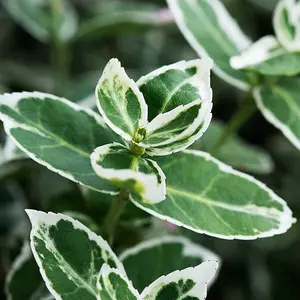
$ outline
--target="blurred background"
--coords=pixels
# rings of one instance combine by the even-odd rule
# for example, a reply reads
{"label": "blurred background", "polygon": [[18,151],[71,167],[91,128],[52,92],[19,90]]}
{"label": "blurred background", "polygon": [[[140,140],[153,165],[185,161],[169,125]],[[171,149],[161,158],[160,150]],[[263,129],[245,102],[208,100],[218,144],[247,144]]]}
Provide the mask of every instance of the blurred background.
{"label": "blurred background", "polygon": [[[74,0],[65,2],[62,8],[59,0],[0,0],[0,92],[35,91],[49,92],[88,106],[94,101],[93,93],[97,81],[101,75],[103,68],[110,58],[116,57],[120,60],[130,76],[136,80],[142,75],[163,65],[198,57],[185,40],[176,26],[164,0]],[[5,277],[24,240],[28,238],[30,228],[23,208],[59,211],[75,211],[87,214],[98,224],[110,204],[108,197],[85,190],[26,158],[24,154],[17,150],[1,128],[0,169],[0,299],[6,299],[3,288]],[[285,235],[254,241],[227,241],[196,234],[180,229],[182,233],[198,243],[209,248],[222,257],[223,262],[219,277],[209,292],[208,300],[266,300],[299,299],[300,267],[300,225],[296,224]],[[239,135],[244,141],[269,153],[275,165],[263,172],[245,169],[242,165],[236,166],[266,183],[288,202],[296,218],[300,218],[300,156],[297,150],[271,125],[258,112],[239,130]],[[272,33],[272,13],[277,0],[223,0],[225,5],[247,34],[255,40],[264,35]],[[120,249],[133,244],[142,239],[175,229],[162,222],[150,219],[141,212],[129,207],[120,225],[118,243]],[[213,75],[214,106],[213,115],[215,119],[226,123],[235,111],[244,94]],[[233,159],[239,148],[233,143],[227,156],[227,160]],[[143,222],[129,223],[138,216]],[[209,134],[205,142],[210,143]]]}

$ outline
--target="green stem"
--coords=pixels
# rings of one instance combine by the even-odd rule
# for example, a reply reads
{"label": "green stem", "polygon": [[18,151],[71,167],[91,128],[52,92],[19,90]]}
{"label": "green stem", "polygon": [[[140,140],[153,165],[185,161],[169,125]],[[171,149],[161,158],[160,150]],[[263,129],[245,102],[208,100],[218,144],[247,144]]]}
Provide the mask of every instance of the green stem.
{"label": "green stem", "polygon": [[244,100],[236,112],[232,117],[221,135],[214,146],[213,147],[210,152],[212,155],[216,154],[232,135],[234,133],[238,131],[241,127],[241,126],[245,124],[257,109],[254,100],[252,96],[252,94],[247,94],[246,98]]}
{"label": "green stem", "polygon": [[109,211],[103,223],[103,230],[107,237],[107,239],[110,245],[112,245],[114,241],[115,232],[115,228],[118,222],[123,211],[124,207],[127,202],[128,198],[128,192],[121,191],[115,198],[112,203]]}
{"label": "green stem", "polygon": [[59,26],[62,8],[61,0],[51,0],[50,2],[52,14],[52,63],[53,67],[54,89],[53,87],[54,93],[60,96],[64,96],[64,93],[68,78],[69,60],[69,45],[61,40],[59,33]]}

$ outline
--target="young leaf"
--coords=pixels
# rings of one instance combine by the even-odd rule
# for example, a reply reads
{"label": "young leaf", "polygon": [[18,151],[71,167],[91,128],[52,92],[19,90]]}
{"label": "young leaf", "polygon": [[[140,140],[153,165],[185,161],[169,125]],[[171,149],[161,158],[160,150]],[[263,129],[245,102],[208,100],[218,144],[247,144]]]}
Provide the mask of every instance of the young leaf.
{"label": "young leaf", "polygon": [[12,266],[11,269],[6,278],[6,292],[8,300],[21,300],[26,299],[35,300],[39,300],[46,297],[50,299],[54,299],[49,292],[46,287],[39,271],[39,269],[33,256],[30,247],[28,243],[25,243],[23,247],[19,256],[17,257]]}
{"label": "young leaf", "polygon": [[[267,174],[273,171],[274,167],[274,163],[269,153],[262,148],[249,144],[243,140],[237,135],[233,134],[227,141],[219,150],[216,154],[215,157],[221,161],[226,163],[233,167],[243,171],[256,173],[261,174]],[[221,121],[213,120],[205,134],[197,141],[196,141],[192,147],[192,149],[205,151],[207,152],[213,148],[224,130],[226,126]]]}
{"label": "young leaf", "polygon": [[243,72],[232,69],[229,63],[229,58],[239,53],[249,47],[251,43],[249,39],[244,35],[236,23],[229,14],[223,4],[218,0],[168,0],[168,4],[174,15],[178,26],[184,36],[197,53],[202,57],[208,55],[215,61],[214,70],[218,76],[233,85],[243,90],[250,90],[249,78]]}
{"label": "young leaf", "polygon": [[46,213],[30,210],[26,210],[32,224],[32,230],[30,236],[33,254],[47,287],[54,297],[58,299],[70,299],[68,295],[72,295],[72,299],[79,299],[92,300],[97,299],[97,278],[101,267],[105,263],[111,267],[116,268],[123,274],[125,274],[124,268],[110,248],[106,241],[105,241],[76,220],[62,214]]}
{"label": "young leaf", "polygon": [[[45,0],[36,1],[34,0],[4,0],[3,4],[7,10],[17,23],[18,23],[37,39],[43,42],[48,42],[51,38],[53,30],[53,24],[51,8],[51,1]],[[58,32],[58,37],[63,41],[68,41],[73,37],[77,29],[77,21],[78,23],[76,12],[68,1],[65,0],[58,2],[60,4],[56,8],[57,19],[59,19],[59,23],[55,24]]]}
{"label": "young leaf", "polygon": [[111,268],[106,263],[102,267],[97,280],[97,288],[99,294],[97,300],[115,300],[119,299],[134,300],[142,300],[137,290],[135,290],[131,283],[119,270]]}
{"label": "young leaf", "polygon": [[207,285],[209,281],[213,278],[218,266],[216,262],[209,261],[204,263],[194,268],[188,268],[181,271],[176,271],[165,276],[160,277],[156,280],[142,292],[141,296],[143,300],[158,300],[162,299],[175,300],[185,299],[202,300],[206,299],[207,293]]}
{"label": "young leaf", "polygon": [[294,146],[300,149],[300,109],[299,90],[300,80],[298,77],[290,78],[286,78],[282,77],[274,84],[268,86],[264,86],[254,89],[254,97],[260,110],[266,119],[281,131],[290,141]]}
{"label": "young leaf", "polygon": [[[143,140],[139,145],[146,148],[167,145],[175,141],[183,139],[190,136],[201,124],[205,115],[205,113],[203,117],[203,109],[200,109],[202,105],[200,100],[196,100],[190,104],[181,105],[174,109],[166,113],[160,114],[149,123],[146,127],[146,134]],[[206,102],[202,104],[205,106]],[[206,112],[208,109],[205,109]]]}
{"label": "young leaf", "polygon": [[104,123],[101,117],[97,114],[89,110],[72,103],[70,101],[47,94],[35,92],[25,92],[21,93],[5,94],[0,96],[0,118],[4,123],[5,131],[12,139],[29,157],[53,171],[58,173],[62,176],[96,190],[105,192],[114,193],[116,189],[106,181],[101,180],[95,173],[90,164],[90,155],[97,146],[120,140],[118,136],[114,134]]}
{"label": "young leaf", "polygon": [[146,153],[151,156],[164,156],[169,155],[173,153],[178,152],[185,149],[199,139],[207,129],[210,123],[212,117],[212,113],[207,113],[206,117],[203,122],[195,131],[191,136],[185,139],[174,142],[173,143],[169,145],[157,146],[155,148],[151,148],[147,149]]}
{"label": "young leaf", "polygon": [[165,176],[160,168],[155,161],[135,156],[126,148],[120,144],[113,143],[96,148],[91,156],[91,163],[94,170],[98,176],[110,182],[120,188],[127,189],[141,196],[144,202],[151,203],[156,203],[165,199]]}
{"label": "young leaf", "polygon": [[264,75],[275,76],[292,76],[300,73],[300,54],[298,53],[289,52],[280,45],[274,36],[265,36],[252,45],[249,49],[237,56],[232,57],[230,61],[232,68],[237,69],[242,69],[259,73]]}
{"label": "young leaf", "polygon": [[146,126],[147,122],[147,116],[148,110],[143,95],[134,81],[128,77],[125,71],[121,66],[120,62],[116,59],[111,59],[105,68],[103,74],[98,83],[96,89],[97,106],[106,123],[113,130],[127,141],[135,140],[138,129]]}
{"label": "young leaf", "polygon": [[299,19],[300,15],[300,6],[299,1],[295,0],[283,0],[279,1],[274,13],[273,24],[276,35],[277,38],[283,47],[290,51],[295,51],[295,52],[300,50],[300,23]]}
{"label": "young leaf", "polygon": [[213,158],[207,153],[189,150],[169,156],[161,157],[156,160],[166,175],[167,179],[167,193],[166,200],[154,205],[142,203],[136,195],[131,196],[133,203],[142,209],[157,217],[196,232],[226,239],[254,239],[260,237],[266,237],[286,232],[292,225],[294,221],[292,214],[286,203],[262,183],[250,176],[232,169],[232,168]]}
{"label": "young leaf", "polygon": [[196,266],[207,260],[220,261],[219,257],[207,249],[191,242],[187,238],[175,236],[163,236],[163,237],[150,240],[141,243],[132,248],[125,250],[119,257],[123,264],[129,278],[137,290],[141,292],[156,279],[172,272],[190,267]]}
{"label": "young leaf", "polygon": [[169,112],[181,105],[189,104],[197,100],[201,100],[201,103],[210,103],[212,100],[212,91],[210,87],[210,72],[212,65],[212,61],[207,58],[200,60],[198,59],[190,61],[181,61],[158,69],[140,78],[137,82],[140,90],[143,94],[148,105],[149,117],[149,121],[151,121],[157,116],[164,113]]}

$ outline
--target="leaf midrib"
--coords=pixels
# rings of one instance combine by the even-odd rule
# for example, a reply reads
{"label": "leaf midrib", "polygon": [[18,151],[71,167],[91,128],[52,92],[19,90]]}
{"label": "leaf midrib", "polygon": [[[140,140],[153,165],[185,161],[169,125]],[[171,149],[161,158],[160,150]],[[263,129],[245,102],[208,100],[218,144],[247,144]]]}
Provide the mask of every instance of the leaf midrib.
{"label": "leaf midrib", "polygon": [[[268,215],[264,212],[259,213],[255,214],[253,210],[251,211],[250,211],[246,209],[241,206],[225,203],[215,201],[211,199],[204,197],[203,197],[201,193],[197,194],[198,195],[183,190],[179,190],[173,187],[168,186],[167,189],[167,195],[169,191],[169,193],[182,196],[190,199],[198,201],[208,206],[212,206],[236,212],[247,213],[247,214],[263,216],[268,218],[270,219],[277,220],[275,216]],[[267,209],[273,209],[275,208],[260,207],[254,204],[257,208],[258,212],[260,208]],[[277,209],[276,209],[279,213],[283,213]],[[249,203],[245,205],[244,206],[249,205]]]}
{"label": "leaf midrib", "polygon": [[[90,157],[90,153],[85,152],[81,149],[76,147],[64,140],[62,138],[48,130],[40,124],[32,122],[31,120],[25,117],[20,114],[20,111],[18,111],[19,115],[26,120],[26,121],[33,129],[33,133],[35,128],[38,129],[44,136],[46,133],[46,137],[50,137],[51,138],[62,145],[63,145],[72,150],[84,156],[89,158]],[[20,126],[17,127],[25,129],[27,128],[22,127],[22,126],[19,122],[15,122]]]}

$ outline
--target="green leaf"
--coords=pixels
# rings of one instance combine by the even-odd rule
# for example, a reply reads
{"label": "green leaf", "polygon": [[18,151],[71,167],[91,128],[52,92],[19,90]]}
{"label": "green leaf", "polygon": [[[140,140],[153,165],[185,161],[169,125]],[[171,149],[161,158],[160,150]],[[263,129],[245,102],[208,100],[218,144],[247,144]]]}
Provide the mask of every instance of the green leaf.
{"label": "green leaf", "polygon": [[124,251],[119,257],[125,268],[126,272],[136,289],[140,292],[155,280],[160,277],[168,274],[174,271],[196,266],[207,260],[220,261],[219,257],[207,249],[191,242],[187,238],[175,236],[163,236],[163,237],[150,240],[141,243],[131,248]]}
{"label": "green leaf", "polygon": [[143,96],[135,82],[127,76],[126,72],[117,59],[111,59],[105,68],[96,88],[97,105],[100,112],[108,126],[114,131],[126,140],[130,141],[136,138],[135,135],[138,134],[138,129],[146,126],[147,122],[147,106]]}
{"label": "green leaf", "polygon": [[[239,137],[238,135],[234,134],[227,141],[217,152],[215,155],[216,158],[225,163],[233,167],[243,171],[256,173],[261,174],[267,174],[272,172],[274,168],[274,164],[270,155],[262,148],[249,144]],[[221,135],[224,132],[226,125],[219,121],[213,120],[210,124],[209,128],[202,137],[202,138],[195,142],[191,149],[206,151],[207,152],[213,148]]]}
{"label": "green leaf", "polygon": [[168,4],[174,15],[178,26],[182,33],[193,48],[201,57],[210,56],[213,60],[215,64],[213,68],[217,75],[229,83],[243,90],[250,90],[249,79],[246,74],[240,71],[232,69],[229,63],[229,58],[239,53],[249,47],[251,43],[249,39],[244,35],[236,23],[229,14],[223,4],[217,0],[168,0]]}
{"label": "green leaf", "polygon": [[283,47],[290,51],[295,51],[295,52],[300,50],[300,23],[299,19],[300,15],[300,4],[295,0],[283,0],[279,1],[274,13],[273,20],[273,24],[276,35],[277,38]]}
{"label": "green leaf", "polygon": [[207,127],[211,119],[212,99],[212,92],[210,86],[210,76],[211,60],[197,60],[187,62],[184,61],[160,68],[143,77],[137,82],[143,94],[148,105],[150,121],[146,127],[146,132],[144,138],[139,144],[142,147],[147,148],[146,152],[150,155],[166,155],[186,148],[203,134]]}
{"label": "green leaf", "polygon": [[58,173],[62,176],[96,190],[113,193],[116,189],[106,181],[101,180],[95,173],[90,164],[90,155],[96,147],[119,139],[104,123],[101,117],[97,114],[89,110],[72,103],[70,101],[47,94],[35,92],[32,93],[24,92],[22,93],[5,94],[0,96],[0,117],[4,124],[6,132],[18,146],[22,150],[31,158],[51,170]]}
{"label": "green leaf", "polygon": [[38,266],[32,254],[29,244],[25,243],[19,255],[15,260],[6,278],[6,292],[8,300],[23,300],[27,299],[34,300],[40,300],[45,298],[54,299],[48,291],[40,274]]}
{"label": "green leaf", "polygon": [[[4,0],[4,6],[15,21],[36,38],[41,41],[46,42],[50,41],[52,36],[53,28],[51,1],[43,0],[35,1],[37,0]],[[56,25],[55,23],[59,39],[63,41],[68,41],[75,35],[77,28],[77,21],[78,23],[76,12],[68,1],[64,0],[65,1],[56,1],[58,4],[55,9],[56,14],[55,18],[60,21]]]}
{"label": "green leaf", "polygon": [[234,69],[241,69],[249,71],[253,71],[264,75],[275,76],[292,76],[300,73],[300,53],[289,52],[280,45],[274,36],[265,36],[252,45],[249,49],[237,56],[232,57],[230,61],[231,65]]}
{"label": "green leaf", "polygon": [[210,103],[212,100],[212,91],[210,87],[210,73],[212,62],[210,59],[206,58],[201,60],[198,59],[190,61],[182,61],[166,66],[160,68],[140,78],[137,82],[137,84],[145,99],[148,105],[149,115],[149,121],[151,121],[160,114],[172,111],[172,110],[181,105],[189,104],[197,100],[202,100],[201,103]]}
{"label": "green leaf", "polygon": [[49,213],[47,214],[39,211],[27,210],[32,226],[32,230],[30,235],[32,251],[46,285],[49,290],[56,299],[83,299],[88,300],[97,299],[97,278],[101,267],[105,263],[114,268],[118,268],[121,273],[125,274],[124,268],[110,248],[106,241],[105,241],[79,222],[67,216],[60,214]]}
{"label": "green leaf", "polygon": [[218,266],[216,262],[210,261],[209,262],[205,262],[198,266],[194,268],[188,268],[181,271],[176,271],[165,276],[160,277],[149,286],[142,292],[141,297],[145,300],[161,300],[165,299],[172,300],[189,299],[198,300],[202,300],[206,299],[207,293],[207,285],[209,281],[213,278],[215,273]]}
{"label": "green leaf", "polygon": [[119,299],[134,300],[142,300],[137,290],[135,290],[128,278],[122,274],[119,270],[111,268],[106,264],[104,264],[100,272],[99,277],[97,281],[97,286],[99,295],[97,299],[100,300],[115,300]]}
{"label": "green leaf", "polygon": [[155,148],[156,146],[167,145],[175,141],[183,139],[190,136],[200,126],[203,121],[203,117],[201,115],[202,111],[200,110],[201,106],[201,100],[197,100],[189,104],[185,105],[181,105],[174,109],[166,113],[159,115],[155,118],[147,125],[145,138],[138,144],[143,147],[148,148],[152,147]]}
{"label": "green leaf", "polygon": [[254,97],[260,110],[266,119],[283,133],[297,149],[300,149],[300,105],[299,90],[300,80],[297,76],[293,78],[281,78],[275,83],[271,85],[259,87],[254,90]]}
{"label": "green leaf", "polygon": [[157,217],[196,232],[226,239],[254,239],[260,237],[266,237],[286,232],[293,225],[292,213],[284,201],[262,183],[248,175],[237,171],[210,156],[204,152],[188,150],[171,156],[159,157],[157,161],[167,178],[167,199],[159,204],[143,204],[137,196],[131,196],[132,202],[142,209]]}
{"label": "green leaf", "polygon": [[102,8],[105,9],[96,13],[82,22],[78,30],[77,39],[92,39],[107,36],[117,35],[129,33],[136,33],[143,32],[168,25],[173,22],[172,16],[165,10],[156,8],[150,9],[148,4],[140,3],[135,3],[133,8],[126,3],[125,5],[119,5],[123,3],[118,3],[118,5],[112,9]]}
{"label": "green leaf", "polygon": [[151,203],[156,203],[165,199],[165,176],[155,161],[135,156],[126,148],[120,144],[114,143],[96,148],[91,156],[91,163],[93,168],[97,175],[103,179],[107,180],[118,187],[123,189],[127,189],[141,196],[144,202]]}

